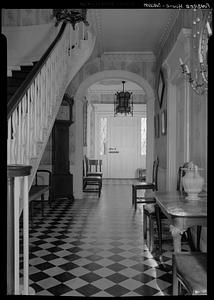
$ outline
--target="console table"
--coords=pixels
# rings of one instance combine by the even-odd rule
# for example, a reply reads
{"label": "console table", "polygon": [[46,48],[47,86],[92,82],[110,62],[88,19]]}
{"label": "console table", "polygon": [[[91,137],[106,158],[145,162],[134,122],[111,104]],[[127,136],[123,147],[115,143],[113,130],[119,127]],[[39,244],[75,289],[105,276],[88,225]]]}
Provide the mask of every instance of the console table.
{"label": "console table", "polygon": [[181,234],[185,231],[190,227],[197,226],[195,225],[207,226],[207,194],[203,193],[199,194],[201,200],[186,200],[184,195],[179,192],[155,192],[156,203],[161,210],[167,217],[170,223],[170,231],[172,235],[173,239],[174,251],[179,253],[181,250]]}

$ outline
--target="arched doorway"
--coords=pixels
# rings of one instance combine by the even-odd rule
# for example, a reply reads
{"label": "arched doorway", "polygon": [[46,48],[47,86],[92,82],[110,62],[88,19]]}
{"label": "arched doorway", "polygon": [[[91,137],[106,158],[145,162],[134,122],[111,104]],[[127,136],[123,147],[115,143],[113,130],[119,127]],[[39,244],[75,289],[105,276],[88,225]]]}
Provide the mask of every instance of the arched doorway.
{"label": "arched doorway", "polygon": [[147,149],[149,149],[146,156],[147,176],[148,180],[151,180],[152,176],[152,165],[154,157],[154,103],[155,97],[154,92],[147,80],[140,76],[134,73],[126,71],[120,70],[106,70],[104,71],[98,72],[90,76],[85,80],[81,83],[74,97],[75,109],[75,124],[74,122],[75,130],[75,156],[74,179],[74,197],[78,199],[78,198],[82,198],[82,170],[83,148],[83,113],[82,115],[84,98],[87,90],[92,84],[101,80],[108,79],[117,79],[124,78],[124,80],[129,80],[134,82],[140,86],[144,90],[146,95],[147,111]]}

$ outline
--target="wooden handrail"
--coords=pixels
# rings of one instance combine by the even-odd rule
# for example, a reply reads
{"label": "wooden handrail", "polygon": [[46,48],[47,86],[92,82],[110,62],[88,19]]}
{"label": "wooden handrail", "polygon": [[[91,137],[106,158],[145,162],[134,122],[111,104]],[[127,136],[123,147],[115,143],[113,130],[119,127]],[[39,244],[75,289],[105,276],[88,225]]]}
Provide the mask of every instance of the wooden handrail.
{"label": "wooden handrail", "polygon": [[24,81],[14,94],[10,99],[8,102],[7,107],[7,119],[9,119],[11,115],[18,105],[25,93],[27,88],[31,85],[31,83],[39,72],[45,63],[47,59],[50,55],[54,47],[62,36],[66,26],[66,22],[63,22],[63,23],[57,36],[55,39],[41,58],[35,65]]}

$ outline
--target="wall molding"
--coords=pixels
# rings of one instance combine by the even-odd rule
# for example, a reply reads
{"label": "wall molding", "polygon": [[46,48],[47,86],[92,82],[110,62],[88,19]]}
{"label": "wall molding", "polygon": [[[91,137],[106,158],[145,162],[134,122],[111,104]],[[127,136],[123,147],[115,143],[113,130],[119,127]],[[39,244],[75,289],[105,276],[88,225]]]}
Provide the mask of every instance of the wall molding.
{"label": "wall molding", "polygon": [[152,51],[138,52],[120,52],[114,51],[116,52],[105,52],[101,55],[101,59],[104,61],[126,61],[143,62],[155,62],[156,60],[156,58],[153,52]]}

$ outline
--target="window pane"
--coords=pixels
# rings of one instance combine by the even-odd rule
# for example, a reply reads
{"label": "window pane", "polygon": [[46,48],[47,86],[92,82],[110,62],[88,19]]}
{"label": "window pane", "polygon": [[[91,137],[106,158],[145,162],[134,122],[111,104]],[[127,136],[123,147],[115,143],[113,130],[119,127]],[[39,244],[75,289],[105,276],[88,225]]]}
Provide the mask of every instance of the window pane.
{"label": "window pane", "polygon": [[141,155],[146,155],[146,118],[141,118]]}

